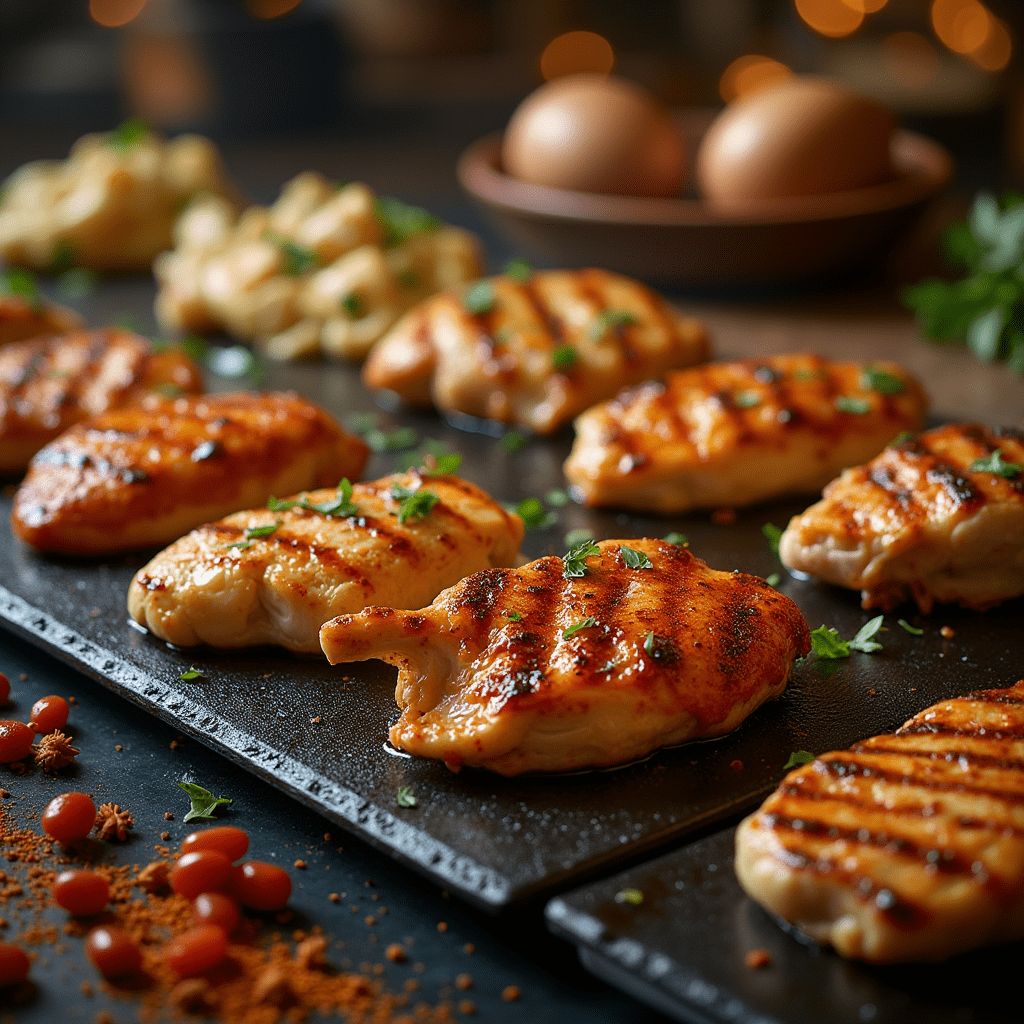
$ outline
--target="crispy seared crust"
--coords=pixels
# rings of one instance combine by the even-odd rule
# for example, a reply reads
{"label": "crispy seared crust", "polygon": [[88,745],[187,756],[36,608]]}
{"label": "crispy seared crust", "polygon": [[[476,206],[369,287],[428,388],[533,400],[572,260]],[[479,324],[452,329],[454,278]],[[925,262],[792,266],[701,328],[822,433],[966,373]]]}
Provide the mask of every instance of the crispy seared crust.
{"label": "crispy seared crust", "polygon": [[[506,775],[614,764],[638,758],[661,746],[730,731],[765,700],[783,691],[793,659],[808,652],[808,628],[795,604],[754,576],[713,571],[683,548],[655,540],[601,541],[600,555],[587,559],[588,576],[565,580],[562,558],[546,557],[519,568],[481,571],[441,594],[431,606],[411,613],[376,606],[326,623],[320,632],[323,649],[332,663],[378,658],[400,667],[396,698],[403,713],[391,731],[391,742],[412,753],[442,759],[451,767],[476,764]],[[648,555],[653,567],[628,569],[619,547],[623,544]],[[596,621],[565,638],[563,631],[589,617]]]}
{"label": "crispy seared crust", "polygon": [[[710,345],[702,324],[676,314],[658,295],[639,283],[604,270],[535,272],[525,283],[501,276],[489,280],[494,302],[483,312],[473,314],[466,308],[462,292],[445,292],[416,306],[374,347],[362,375],[368,387],[394,390],[408,403],[528,426],[539,433],[549,433],[595,402],[612,396],[620,387],[707,359]],[[569,362],[556,369],[555,350]]]}
{"label": "crispy seared crust", "polygon": [[736,871],[743,888],[754,899],[819,942],[831,944],[844,956],[878,962],[943,960],[973,948],[1024,937],[1024,679],[1009,689],[989,690],[940,703],[916,715],[894,734],[873,737],[842,752],[823,753],[811,764],[792,771],[756,813],[742,822],[737,833]]}
{"label": "crispy seared crust", "polygon": [[[263,508],[240,512],[192,531],[155,557],[133,580],[128,595],[129,614],[159,637],[180,647],[205,643],[222,648],[274,643],[296,651],[320,653],[319,628],[327,620],[342,613],[359,611],[371,602],[397,607],[417,607],[432,600],[444,588],[481,569],[514,564],[524,528],[518,516],[508,513],[477,486],[453,476],[426,478],[408,472],[354,486],[351,499],[358,509],[358,515],[332,516],[298,507],[276,512]],[[400,504],[389,495],[393,485],[430,491],[440,499],[426,517],[411,518],[401,525],[396,514]],[[308,493],[307,503],[320,504],[338,499],[334,489]],[[249,536],[248,530],[277,526],[266,536]]]}
{"label": "crispy seared crust", "polygon": [[78,330],[83,324],[82,318],[75,312],[57,304],[44,301],[36,303],[16,295],[0,295],[0,346],[48,334],[61,334]]}
{"label": "crispy seared crust", "polygon": [[[871,369],[886,373],[902,390],[886,395],[868,386],[865,363],[832,363],[811,354],[773,356],[765,360],[710,364],[668,374],[664,383],[650,382],[585,411],[575,422],[577,437],[564,469],[575,496],[587,504],[674,513],[697,507],[743,506],[788,493],[816,492],[844,468],[871,458],[902,431],[921,428],[928,402],[920,385],[904,368],[889,362],[870,364]],[[842,398],[852,399],[854,411],[844,411]]]}
{"label": "crispy seared crust", "polygon": [[815,575],[828,582],[862,591],[863,606],[890,610],[912,598],[923,612],[929,612],[935,602],[955,602],[978,611],[1024,593],[1024,470],[1007,477],[969,468],[978,460],[988,459],[997,448],[1004,462],[1024,465],[1024,433],[1017,430],[995,430],[976,424],[950,424],[894,444],[869,463],[846,471],[825,489],[823,499],[792,519],[780,542],[780,557],[788,567]]}
{"label": "crispy seared crust", "polygon": [[270,495],[335,484],[343,477],[358,479],[370,451],[362,440],[344,432],[327,413],[294,393],[233,393],[169,401],[150,398],[137,408],[110,411],[74,426],[37,454],[15,499],[11,520],[13,531],[26,543],[44,551],[72,554],[99,554],[167,543],[190,529],[240,508],[262,505]]}
{"label": "crispy seared crust", "polygon": [[104,411],[138,404],[148,395],[168,389],[181,394],[201,394],[203,386],[201,367],[178,349],[155,352],[147,340],[125,330],[107,329],[49,336],[12,344],[0,349],[0,472],[9,473],[25,470],[33,454],[73,424]]}

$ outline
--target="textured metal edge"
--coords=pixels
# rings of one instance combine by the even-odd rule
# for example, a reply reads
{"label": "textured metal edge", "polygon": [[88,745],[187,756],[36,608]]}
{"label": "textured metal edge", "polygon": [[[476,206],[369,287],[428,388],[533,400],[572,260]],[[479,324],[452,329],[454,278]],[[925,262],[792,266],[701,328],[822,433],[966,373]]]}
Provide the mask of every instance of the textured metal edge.
{"label": "textured metal edge", "polygon": [[347,788],[324,777],[248,733],[229,725],[210,709],[191,700],[172,686],[158,681],[123,658],[90,641],[0,585],[0,613],[6,625],[31,642],[204,744],[321,814],[353,832],[382,851],[487,910],[495,911],[523,897],[505,876],[456,851]]}

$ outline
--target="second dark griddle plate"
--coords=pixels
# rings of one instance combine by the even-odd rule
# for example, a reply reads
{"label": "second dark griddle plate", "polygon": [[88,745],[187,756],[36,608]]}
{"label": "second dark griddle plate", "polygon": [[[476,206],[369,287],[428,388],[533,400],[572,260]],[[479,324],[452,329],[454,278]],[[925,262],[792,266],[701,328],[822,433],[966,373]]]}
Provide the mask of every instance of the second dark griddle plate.
{"label": "second dark griddle plate", "polygon": [[[576,944],[583,964],[593,972],[678,1020],[694,1024],[1020,1024],[1022,1013],[1017,981],[1023,943],[965,954],[943,964],[871,966],[843,959],[830,950],[794,938],[742,892],[733,870],[734,829],[730,829],[551,901],[546,910],[549,927]],[[755,950],[767,951],[771,963],[761,968],[746,967],[746,955]],[[631,888],[643,894],[640,904],[621,902],[615,896]]]}

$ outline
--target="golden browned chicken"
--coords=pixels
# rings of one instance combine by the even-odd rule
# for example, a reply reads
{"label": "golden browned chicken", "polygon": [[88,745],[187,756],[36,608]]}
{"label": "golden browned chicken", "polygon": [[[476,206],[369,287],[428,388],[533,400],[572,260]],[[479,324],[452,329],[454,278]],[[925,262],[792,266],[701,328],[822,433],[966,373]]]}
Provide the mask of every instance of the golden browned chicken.
{"label": "golden browned chicken", "polygon": [[403,713],[390,732],[392,744],[412,753],[444,760],[449,767],[483,766],[505,775],[615,764],[638,758],[662,746],[730,731],[764,701],[783,692],[793,660],[809,652],[809,631],[796,605],[755,576],[713,571],[683,548],[658,540],[642,539],[583,546],[563,558],[545,557],[519,568],[481,571],[441,594],[429,607],[410,613],[377,606],[327,622],[321,630],[322,647],[332,663],[378,658],[399,667],[397,702]]}
{"label": "golden browned chicken", "polygon": [[638,282],[603,270],[535,272],[523,281],[504,276],[477,282],[459,291],[449,291],[426,300],[409,312],[374,348],[362,374],[368,387],[394,390],[410,405],[427,406],[530,427],[538,433],[549,433],[595,402],[613,396],[619,387],[708,359],[709,341],[700,322],[677,315],[659,296]]}
{"label": "golden browned chicken", "polygon": [[134,579],[127,598],[130,615],[161,638],[181,647],[204,643],[224,648],[273,643],[301,652],[320,652],[319,626],[336,615],[359,611],[370,603],[402,608],[418,607],[431,601],[441,590],[484,568],[513,565],[524,531],[523,523],[473,484],[452,476],[429,477],[412,471],[339,490],[314,491],[267,508],[238,513],[196,529],[156,556]]}
{"label": "golden browned chicken", "polygon": [[943,960],[973,948],[1024,937],[1024,679],[1009,689],[988,690],[936,704],[911,719],[894,734],[873,737],[844,751],[829,752],[790,773],[756,813],[741,823],[736,836],[736,874],[750,897],[819,942],[833,945],[843,956],[878,962]]}
{"label": "golden browned chicken", "polygon": [[151,394],[197,394],[203,391],[201,367],[178,349],[155,352],[147,340],[124,330],[105,329],[44,337],[0,347],[0,473],[22,472],[38,450],[76,422],[111,409],[135,405]]}
{"label": "golden browned chicken", "polygon": [[109,411],[72,427],[36,455],[14,501],[11,522],[14,532],[25,542],[43,551],[71,554],[102,554],[167,543],[194,527],[235,510],[264,503],[272,495],[338,483],[341,478],[358,479],[370,451],[362,440],[344,432],[326,412],[293,393],[235,393],[169,400],[149,399],[137,408]]}
{"label": "golden browned chicken", "polygon": [[828,582],[862,591],[862,607],[889,610],[912,598],[923,612],[929,612],[935,602],[953,602],[980,610],[1024,593],[1024,432],[969,424],[951,424],[896,442],[868,464],[851,469],[826,487],[822,500],[792,519],[780,542],[780,558],[788,567],[818,576]]}
{"label": "golden browned chicken", "polygon": [[773,356],[765,360],[710,364],[669,374],[665,382],[650,382],[584,412],[575,422],[577,437],[564,469],[575,497],[589,505],[622,507],[667,513],[702,507],[743,506],[784,494],[817,491],[844,468],[871,458],[902,431],[920,429],[928,403],[919,383],[896,363],[832,363],[811,354]]}
{"label": "golden browned chicken", "polygon": [[74,311],[43,299],[33,300],[19,294],[0,294],[0,347],[16,342],[46,334],[65,333],[79,329],[83,323],[82,318]]}

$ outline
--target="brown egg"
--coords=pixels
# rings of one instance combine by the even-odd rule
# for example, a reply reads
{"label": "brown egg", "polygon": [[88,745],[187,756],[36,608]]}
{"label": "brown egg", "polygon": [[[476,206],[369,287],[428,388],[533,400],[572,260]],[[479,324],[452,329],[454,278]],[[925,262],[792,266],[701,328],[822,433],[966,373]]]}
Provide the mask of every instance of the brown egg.
{"label": "brown egg", "polygon": [[590,74],[559,77],[534,91],[514,112],[504,138],[502,158],[506,172],[525,181],[558,188],[588,192],[640,196],[670,196],[678,194],[685,173],[686,157],[683,141],[666,113],[644,89],[623,79]]}
{"label": "brown egg", "polygon": [[742,96],[725,108],[705,134],[697,153],[696,174],[701,194],[714,208],[731,213],[749,213],[789,198],[834,193],[878,184],[895,176],[889,147],[895,127],[893,114],[877,102],[855,94],[832,82],[813,78],[793,78],[749,95]]}

